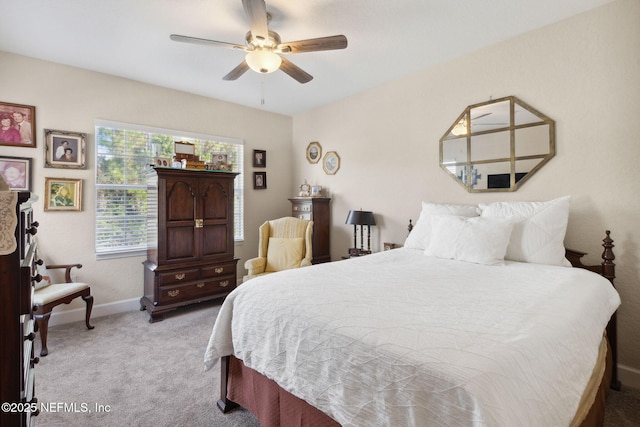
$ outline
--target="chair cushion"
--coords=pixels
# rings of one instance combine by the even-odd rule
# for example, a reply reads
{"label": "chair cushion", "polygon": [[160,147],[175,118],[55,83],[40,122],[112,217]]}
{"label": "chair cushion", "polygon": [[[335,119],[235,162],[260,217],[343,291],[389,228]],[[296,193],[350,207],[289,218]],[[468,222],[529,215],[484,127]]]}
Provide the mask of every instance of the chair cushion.
{"label": "chair cushion", "polygon": [[299,267],[304,254],[303,253],[303,238],[281,238],[271,237],[268,244],[266,272],[274,272]]}
{"label": "chair cushion", "polygon": [[85,283],[61,283],[59,284],[53,284],[40,289],[34,292],[34,304],[43,305],[90,287]]}

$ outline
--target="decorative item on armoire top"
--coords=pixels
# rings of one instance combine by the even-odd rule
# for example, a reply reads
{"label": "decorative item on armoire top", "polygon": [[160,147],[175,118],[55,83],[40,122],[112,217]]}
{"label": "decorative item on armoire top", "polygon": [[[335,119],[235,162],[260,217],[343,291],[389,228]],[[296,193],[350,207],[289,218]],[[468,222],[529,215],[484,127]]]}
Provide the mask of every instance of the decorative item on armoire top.
{"label": "decorative item on armoire top", "polygon": [[45,129],[45,167],[50,168],[81,169],[86,169],[86,134],[75,132]]}
{"label": "decorative item on armoire top", "polygon": [[[369,254],[371,253],[370,247],[370,238],[371,234],[370,232],[371,226],[376,225],[375,219],[372,211],[350,210],[345,223],[354,225],[354,247],[349,249],[349,256],[359,256]],[[366,224],[367,228],[367,247],[365,251],[363,237],[364,233],[363,228]],[[360,247],[357,247],[357,226],[360,225]]]}
{"label": "decorative item on armoire top", "polygon": [[44,211],[82,211],[82,179],[55,178],[47,177],[45,180],[45,200]]}
{"label": "decorative item on armoire top", "polygon": [[254,189],[266,189],[267,187],[267,181],[266,172],[254,172]]}
{"label": "decorative item on armoire top", "polygon": [[326,174],[331,175],[335,175],[340,167],[340,159],[336,151],[330,151],[325,154],[323,161],[323,168]]}
{"label": "decorative item on armoire top", "polygon": [[307,146],[306,153],[306,157],[309,162],[313,164],[318,163],[322,156],[322,148],[319,142],[312,142]]}
{"label": "decorative item on armoire top", "polygon": [[33,106],[0,102],[0,145],[25,147],[32,148],[36,148],[36,126],[35,107]]}
{"label": "decorative item on armoire top", "polygon": [[19,191],[30,191],[31,181],[31,158],[14,157],[6,156],[0,156],[0,175],[4,180],[10,190]]}
{"label": "decorative item on armoire top", "polygon": [[258,167],[262,168],[266,167],[266,151],[264,150],[253,150],[253,167]]}

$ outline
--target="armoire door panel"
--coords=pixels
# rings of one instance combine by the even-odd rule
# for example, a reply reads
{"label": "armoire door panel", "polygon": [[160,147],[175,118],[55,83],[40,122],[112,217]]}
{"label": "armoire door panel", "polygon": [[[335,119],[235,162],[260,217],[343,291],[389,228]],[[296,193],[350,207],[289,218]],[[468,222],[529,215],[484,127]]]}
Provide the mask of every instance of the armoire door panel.
{"label": "armoire door panel", "polygon": [[196,195],[197,181],[191,180],[183,180],[171,181],[167,180],[166,215],[166,222],[188,220],[196,220]]}
{"label": "armoire door panel", "polygon": [[206,220],[209,219],[224,219],[228,217],[229,197],[229,191],[219,183],[204,183],[204,188],[201,188],[201,199],[202,218]]}
{"label": "armoire door panel", "polygon": [[193,226],[184,226],[182,227],[167,227],[167,237],[171,244],[166,246],[167,256],[167,262],[174,261],[183,261],[197,258],[196,244],[194,236]]}

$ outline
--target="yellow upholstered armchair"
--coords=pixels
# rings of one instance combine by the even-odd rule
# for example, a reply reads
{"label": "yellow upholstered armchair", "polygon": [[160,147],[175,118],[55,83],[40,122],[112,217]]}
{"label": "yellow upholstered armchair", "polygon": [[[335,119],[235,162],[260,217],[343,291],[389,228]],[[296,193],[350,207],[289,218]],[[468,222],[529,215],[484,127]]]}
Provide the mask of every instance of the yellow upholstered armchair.
{"label": "yellow upholstered armchair", "polygon": [[257,276],[283,270],[302,267],[311,265],[312,257],[312,237],[313,221],[298,219],[291,216],[267,221],[259,227],[259,240],[258,257],[247,260],[244,265],[249,273],[242,279],[245,281]]}

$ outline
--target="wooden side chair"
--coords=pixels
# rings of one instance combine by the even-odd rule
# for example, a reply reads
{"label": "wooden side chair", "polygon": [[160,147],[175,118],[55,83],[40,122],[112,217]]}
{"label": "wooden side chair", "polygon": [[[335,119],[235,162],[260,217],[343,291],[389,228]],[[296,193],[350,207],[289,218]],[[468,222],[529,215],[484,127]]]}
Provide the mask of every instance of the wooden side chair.
{"label": "wooden side chair", "polygon": [[[63,303],[68,304],[76,298],[81,297],[86,303],[86,312],[85,319],[86,327],[90,330],[95,328],[90,325],[90,317],[93,304],[93,297],[90,293],[90,287],[87,283],[73,282],[71,278],[71,268],[82,268],[81,264],[66,264],[64,265],[47,265],[41,275],[41,279],[36,285],[36,289],[34,295],[34,303],[33,312],[36,323],[36,330],[40,332],[41,342],[41,349],[40,356],[46,356],[48,352],[47,344],[48,326],[49,319],[52,311],[55,307]],[[66,269],[65,274],[65,283],[60,283],[52,284],[51,279],[47,271],[53,269]]]}

